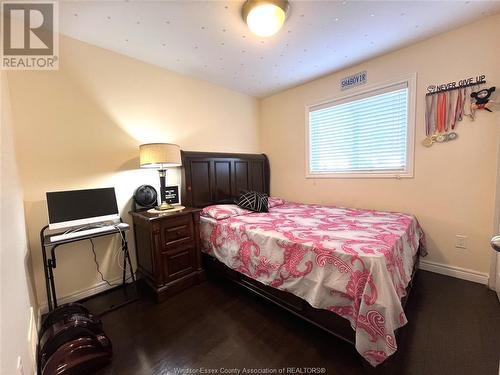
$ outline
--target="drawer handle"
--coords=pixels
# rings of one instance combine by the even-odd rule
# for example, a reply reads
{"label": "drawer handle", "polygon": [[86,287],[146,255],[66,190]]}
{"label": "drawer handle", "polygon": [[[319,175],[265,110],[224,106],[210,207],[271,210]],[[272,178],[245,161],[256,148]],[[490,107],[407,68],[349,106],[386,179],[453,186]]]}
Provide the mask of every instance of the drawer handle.
{"label": "drawer handle", "polygon": [[192,239],[191,238],[191,237],[187,235],[180,235],[170,240],[165,241],[167,246],[171,244],[176,243],[177,243]]}

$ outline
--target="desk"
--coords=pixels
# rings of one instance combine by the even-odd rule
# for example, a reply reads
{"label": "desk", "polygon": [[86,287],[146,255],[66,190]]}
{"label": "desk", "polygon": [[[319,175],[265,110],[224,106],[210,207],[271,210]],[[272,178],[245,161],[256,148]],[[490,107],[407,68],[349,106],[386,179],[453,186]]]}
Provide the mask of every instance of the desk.
{"label": "desk", "polygon": [[[49,312],[58,307],[53,268],[54,270],[57,266],[56,255],[56,248],[62,245],[109,235],[120,234],[120,230],[116,228],[113,228],[104,232],[94,233],[56,241],[52,241],[51,237],[63,233],[55,233],[45,234],[48,228],[47,224],[40,232],[40,239],[43,259],[44,273],[46,286],[47,300]],[[129,254],[126,233],[129,229],[129,227],[121,229],[122,239],[121,248],[124,253],[123,268],[123,278],[122,287],[126,285],[126,276],[127,264],[129,267],[133,282],[135,282],[135,278]],[[50,249],[50,258],[47,257],[47,249]]]}

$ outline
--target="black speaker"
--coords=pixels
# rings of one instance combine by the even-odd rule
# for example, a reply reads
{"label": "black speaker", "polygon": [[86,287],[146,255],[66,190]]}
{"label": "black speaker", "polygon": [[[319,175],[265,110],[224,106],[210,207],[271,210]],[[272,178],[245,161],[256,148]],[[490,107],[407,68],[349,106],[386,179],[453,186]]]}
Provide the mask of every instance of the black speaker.
{"label": "black speaker", "polygon": [[150,185],[140,185],[135,191],[133,197],[133,211],[141,211],[150,209],[156,207],[158,203],[157,202],[158,194],[154,187]]}

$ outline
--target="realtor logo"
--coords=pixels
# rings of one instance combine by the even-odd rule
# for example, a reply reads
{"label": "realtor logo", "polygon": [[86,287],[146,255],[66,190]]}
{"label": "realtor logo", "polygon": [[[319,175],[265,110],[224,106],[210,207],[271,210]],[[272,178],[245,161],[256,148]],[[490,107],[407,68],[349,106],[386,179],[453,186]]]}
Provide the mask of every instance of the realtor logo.
{"label": "realtor logo", "polygon": [[17,2],[2,2],[2,22],[1,27],[2,33],[1,44],[1,68],[7,70],[58,70],[58,15],[56,2]]}

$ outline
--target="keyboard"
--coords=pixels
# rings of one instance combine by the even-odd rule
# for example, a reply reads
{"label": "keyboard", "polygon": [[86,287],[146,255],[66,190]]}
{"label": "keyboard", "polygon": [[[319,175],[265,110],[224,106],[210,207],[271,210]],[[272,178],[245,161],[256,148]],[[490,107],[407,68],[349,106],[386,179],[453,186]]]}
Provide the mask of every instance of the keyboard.
{"label": "keyboard", "polygon": [[97,234],[110,231],[114,231],[118,228],[123,231],[129,229],[129,225],[125,223],[120,223],[115,226],[113,225],[109,225],[82,230],[58,235],[51,236],[50,239],[51,242],[56,242],[91,235]]}

